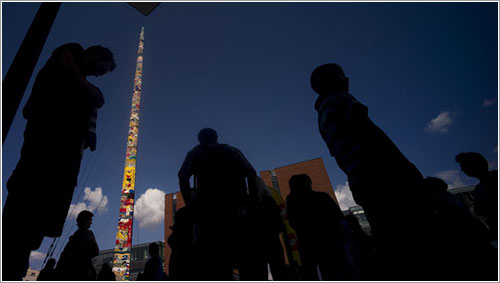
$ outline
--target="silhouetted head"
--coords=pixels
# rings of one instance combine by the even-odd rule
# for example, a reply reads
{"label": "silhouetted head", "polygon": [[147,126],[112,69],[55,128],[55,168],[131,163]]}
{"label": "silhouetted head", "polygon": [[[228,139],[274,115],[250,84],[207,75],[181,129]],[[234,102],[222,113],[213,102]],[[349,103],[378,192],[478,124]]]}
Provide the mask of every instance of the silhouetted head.
{"label": "silhouetted head", "polygon": [[467,176],[474,177],[480,179],[488,173],[488,163],[484,157],[480,154],[475,152],[468,152],[464,153],[460,153],[456,156],[455,160],[460,164],[461,169]]}
{"label": "silhouetted head", "polygon": [[424,179],[424,189],[430,196],[434,195],[438,193],[446,192],[448,188],[448,184],[446,182],[439,178],[433,177],[428,177]]}
{"label": "silhouetted head", "polygon": [[312,182],[310,177],[306,174],[301,174],[297,175],[293,175],[289,180],[289,185],[291,194],[292,193],[303,193],[307,192],[312,191]]}
{"label": "silhouetted head", "polygon": [[149,253],[151,256],[154,255],[159,255],[159,245],[156,243],[154,242],[149,244]]}
{"label": "silhouetted head", "polygon": [[92,222],[93,213],[87,210],[82,210],[78,215],[76,221],[77,219],[77,224],[79,228],[88,228],[91,226]]}
{"label": "silhouetted head", "polygon": [[85,75],[94,76],[100,76],[112,71],[116,68],[116,63],[115,63],[113,54],[110,49],[100,46],[91,46],[85,50],[84,55],[84,69]]}
{"label": "silhouetted head", "polygon": [[56,264],[56,260],[54,258],[50,258],[49,260],[48,258],[47,264],[46,262],[45,268],[49,269],[53,269],[54,268]]}
{"label": "silhouetted head", "polygon": [[205,145],[212,145],[217,144],[218,138],[217,133],[214,129],[208,128],[203,128],[198,134],[198,139],[200,143],[200,145],[204,146]]}
{"label": "silhouetted head", "polygon": [[311,86],[313,90],[321,96],[326,95],[333,94],[342,91],[348,91],[349,85],[349,78],[345,76],[343,69],[339,65],[332,63],[328,63],[330,64],[325,64],[318,67],[312,72],[310,80]]}

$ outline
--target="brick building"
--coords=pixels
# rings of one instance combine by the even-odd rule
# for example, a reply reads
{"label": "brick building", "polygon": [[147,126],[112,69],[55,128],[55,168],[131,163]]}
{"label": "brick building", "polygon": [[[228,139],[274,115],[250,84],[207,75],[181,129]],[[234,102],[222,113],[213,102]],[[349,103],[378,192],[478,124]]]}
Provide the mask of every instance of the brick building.
{"label": "brick building", "polygon": [[306,174],[311,178],[313,190],[327,193],[338,203],[325,167],[322,158],[317,158],[310,160],[301,162],[269,170],[261,171],[260,174],[266,185],[280,192],[281,195],[285,200],[290,191],[288,183],[289,179],[294,175],[299,174]]}

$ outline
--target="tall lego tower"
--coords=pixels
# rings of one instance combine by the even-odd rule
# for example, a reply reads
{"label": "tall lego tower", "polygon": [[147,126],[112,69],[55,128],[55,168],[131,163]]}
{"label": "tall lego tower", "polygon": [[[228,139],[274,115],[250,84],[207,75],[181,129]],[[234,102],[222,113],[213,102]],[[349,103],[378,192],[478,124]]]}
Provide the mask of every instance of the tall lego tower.
{"label": "tall lego tower", "polygon": [[124,174],[121,196],[118,227],[115,245],[113,267],[113,271],[116,275],[116,281],[126,281],[130,280],[130,262],[132,242],[133,213],[134,209],[135,176],[136,170],[136,162],[138,135],[140,100],[141,96],[142,74],[143,53],[144,45],[144,27],[142,27],[140,35],[133,92],[131,112],[128,135]]}

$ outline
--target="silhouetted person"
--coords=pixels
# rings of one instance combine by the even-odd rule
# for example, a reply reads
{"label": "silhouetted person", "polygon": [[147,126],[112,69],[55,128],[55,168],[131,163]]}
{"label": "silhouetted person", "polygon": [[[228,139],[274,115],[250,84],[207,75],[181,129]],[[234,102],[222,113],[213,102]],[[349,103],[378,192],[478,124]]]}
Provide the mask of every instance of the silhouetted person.
{"label": "silhouetted person", "polygon": [[487,229],[480,220],[473,216],[467,207],[455,196],[447,191],[448,186],[443,180],[433,177],[429,177],[424,180],[423,193],[425,197],[424,205],[426,209],[427,224],[430,228],[428,234],[423,236],[429,238],[424,242],[428,243],[429,256],[422,267],[428,269],[433,275],[433,280],[464,280],[468,281],[489,280],[495,280],[498,270],[496,250],[489,242]]}
{"label": "silhouetted person", "polygon": [[54,279],[54,272],[55,272],[54,268],[56,264],[56,260],[53,258],[49,258],[45,266],[40,272],[37,278],[37,281],[53,281]]}
{"label": "silhouetted person", "polygon": [[317,273],[317,267],[319,267],[322,279],[327,281],[348,280],[359,280],[358,270],[353,261],[347,246],[347,233],[342,223],[343,219],[343,215],[338,205],[327,193],[312,191],[312,182],[309,176],[305,174],[301,174],[292,176],[289,181],[290,193],[287,197],[286,203],[290,225],[294,228],[297,233],[299,251],[302,263],[302,279],[307,281],[312,280],[319,280]]}
{"label": "silhouetted person", "polygon": [[116,276],[112,270],[111,266],[107,263],[103,263],[102,267],[97,276],[97,281],[116,281]]}
{"label": "silhouetted person", "polygon": [[[104,103],[104,97],[99,89],[86,80],[86,76],[100,76],[115,69],[113,55],[109,49],[99,46],[90,47],[85,50],[78,43],[68,43],[57,48],[37,75],[31,94],[23,110],[23,117],[27,119],[20,159],[7,183],[8,193],[2,216],[3,228],[2,232],[3,240],[10,244],[3,247],[3,256],[10,259],[2,262],[3,280],[21,280],[27,271],[30,252],[39,248],[44,237],[57,237],[61,235],[66,216],[67,216],[80,167],[83,150],[89,147],[92,152],[96,147],[96,127],[97,111]],[[43,212],[44,221],[31,221],[29,226],[25,221]]]}
{"label": "silhouetted person", "polygon": [[373,245],[372,240],[368,234],[363,230],[356,216],[352,214],[348,214],[344,217],[348,225],[350,231],[349,236],[352,246],[351,246],[353,258],[356,264],[360,271],[362,280],[376,280],[375,275],[376,277],[376,263],[374,260],[374,249]]}
{"label": "silhouetted person", "polygon": [[331,155],[335,158],[340,169],[346,173],[351,191],[355,202],[363,207],[367,218],[370,223],[372,233],[380,255],[387,261],[385,274],[393,279],[403,279],[414,280],[425,275],[425,271],[418,269],[420,259],[414,254],[419,252],[417,245],[408,245],[408,242],[419,243],[419,237],[414,231],[421,232],[414,227],[423,227],[422,218],[421,196],[415,193],[422,185],[423,177],[419,171],[400,151],[387,135],[376,125],[372,122],[368,115],[368,108],[353,97],[349,92],[349,79],[344,73],[341,67],[336,64],[326,64],[318,67],[313,71],[310,79],[312,88],[319,96],[315,104],[315,108],[318,112],[318,122],[321,135],[329,149]]}
{"label": "silhouetted person", "polygon": [[70,237],[60,257],[56,267],[56,280],[69,281],[91,281],[96,279],[95,271],[91,259],[99,254],[99,248],[94,236],[93,232],[89,229],[92,223],[93,214],[89,210],[84,210],[77,215],[77,222],[78,230]]}
{"label": "silhouetted person", "polygon": [[171,253],[169,261],[169,279],[173,281],[188,281],[194,278],[192,273],[199,269],[198,268],[199,264],[198,257],[195,253],[193,241],[193,227],[194,223],[193,216],[188,207],[182,207],[175,212],[174,220],[174,224],[171,228],[172,232],[167,241],[171,249]]}
{"label": "silhouetted person", "polygon": [[[245,221],[248,211],[248,205],[249,199],[255,190],[255,171],[240,150],[226,144],[219,144],[216,131],[206,127],[197,134],[200,144],[189,151],[178,174],[181,192],[187,207],[191,207],[194,217],[194,242],[200,256],[204,270],[195,275],[205,276],[199,280],[232,280],[233,269],[241,260],[245,253],[240,253],[240,248],[245,246],[241,239],[245,232]],[[191,190],[190,179],[193,175],[193,190]]]}
{"label": "silhouetted person", "polygon": [[476,178],[480,181],[478,185],[476,185],[474,192],[474,213],[479,216],[484,218],[489,228],[491,241],[498,241],[498,170],[489,171],[487,160],[481,154],[474,152],[468,152],[466,153],[461,153],[456,156],[456,160],[460,165],[461,169],[467,176]]}
{"label": "silhouetted person", "polygon": [[163,261],[160,256],[159,249],[159,245],[154,242],[149,244],[149,251],[150,257],[146,263],[142,275],[140,279],[138,278],[139,281],[164,281],[168,279],[164,276],[163,269]]}
{"label": "silhouetted person", "polygon": [[268,263],[274,280],[282,281],[291,279],[285,261],[283,247],[281,243],[279,235],[285,229],[280,210],[268,189],[262,179],[257,176],[257,197],[252,199],[249,206],[249,210],[248,233],[245,241],[249,256],[245,259],[239,270],[240,280],[247,281],[268,281]]}

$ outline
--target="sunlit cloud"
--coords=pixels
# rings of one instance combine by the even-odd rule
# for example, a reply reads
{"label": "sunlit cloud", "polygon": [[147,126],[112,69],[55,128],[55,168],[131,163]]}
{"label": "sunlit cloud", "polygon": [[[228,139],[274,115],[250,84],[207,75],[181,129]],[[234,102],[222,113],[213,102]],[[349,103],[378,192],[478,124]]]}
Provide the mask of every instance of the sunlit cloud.
{"label": "sunlit cloud", "polygon": [[80,202],[76,204],[71,204],[68,214],[67,219],[76,219],[77,216],[81,211],[86,210],[100,214],[102,214],[108,211],[108,196],[103,195],[102,188],[98,187],[93,191],[89,186],[84,189],[85,194],[83,198],[83,202]]}
{"label": "sunlit cloud", "polygon": [[108,208],[108,200],[107,196],[104,196],[102,192],[102,187],[97,187],[94,192],[88,186],[86,189],[85,187],[85,192],[84,201],[88,201],[89,202],[88,206],[88,210],[93,211],[95,211],[100,214],[103,213],[107,212]]}
{"label": "sunlit cloud", "polygon": [[339,203],[341,210],[346,210],[350,208],[350,207],[357,206],[357,205],[354,200],[347,181],[346,181],[344,185],[341,184],[337,185],[336,190],[334,190],[334,192]]}
{"label": "sunlit cloud", "polygon": [[31,251],[29,259],[30,266],[34,266],[38,263],[42,263],[46,256],[46,253],[44,253],[36,251]]}
{"label": "sunlit cloud", "polygon": [[498,101],[497,98],[493,98],[491,99],[484,99],[483,102],[483,107],[489,107],[495,105],[497,102]]}
{"label": "sunlit cloud", "polygon": [[44,259],[46,255],[46,254],[41,252],[35,251],[31,251],[30,258],[30,260],[44,260]]}
{"label": "sunlit cloud", "polygon": [[473,183],[473,178],[467,177],[464,174],[458,170],[448,169],[450,170],[439,171],[441,172],[436,173],[436,177],[440,178],[445,181],[448,185],[448,189],[455,188],[463,187],[474,184]]}
{"label": "sunlit cloud", "polygon": [[163,223],[165,210],[164,211],[164,206],[165,192],[155,188],[150,188],[143,194],[138,199],[135,204],[135,210],[134,217],[139,223],[139,227],[143,227],[152,229],[159,225]]}
{"label": "sunlit cloud", "polygon": [[437,117],[433,119],[426,125],[425,130],[427,132],[431,134],[436,134],[434,133],[443,134],[448,132],[451,125],[453,123],[450,111],[442,111]]}

